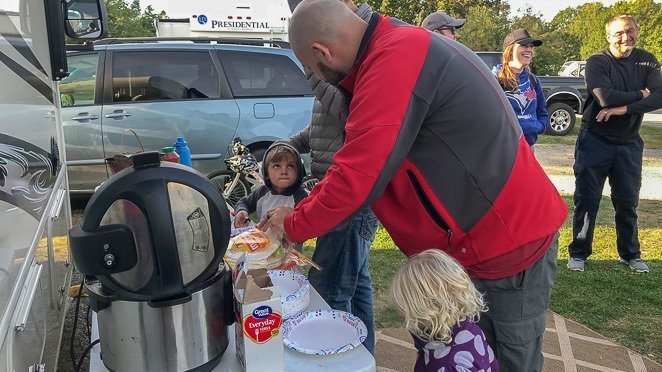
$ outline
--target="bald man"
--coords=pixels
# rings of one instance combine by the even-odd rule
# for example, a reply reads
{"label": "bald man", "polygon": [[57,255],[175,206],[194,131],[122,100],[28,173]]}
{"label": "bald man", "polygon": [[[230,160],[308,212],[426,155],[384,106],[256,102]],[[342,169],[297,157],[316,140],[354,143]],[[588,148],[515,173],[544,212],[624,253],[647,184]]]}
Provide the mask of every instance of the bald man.
{"label": "bald man", "polygon": [[[367,330],[366,338],[362,344],[374,355],[374,327],[372,283],[369,268],[369,253],[379,223],[377,218],[370,208],[366,208],[341,227],[317,238],[312,259],[319,264],[322,270],[311,269],[308,273],[309,281],[331,308],[352,313],[358,317],[365,323]],[[290,142],[301,154],[310,153],[312,175],[319,180],[323,179],[328,169],[333,163],[333,156],[342,147],[345,137],[345,124],[348,114],[347,98],[341,88],[320,80],[307,66],[305,70],[307,80],[316,98],[313,108],[312,120],[308,126],[290,138]],[[362,19],[368,22],[372,14],[372,9],[367,3],[357,6],[350,0],[339,0]],[[289,0],[290,7],[293,11],[301,1]]]}
{"label": "bald man", "polygon": [[483,292],[490,310],[481,317],[479,324],[488,338],[504,371],[540,371],[542,367],[542,337],[545,327],[545,313],[557,267],[557,232],[567,214],[566,205],[532,154],[508,101],[487,67],[473,52],[452,40],[374,12],[367,24],[336,0],[305,0],[295,9],[290,26],[290,42],[298,58],[324,80],[339,85],[351,95],[350,112],[345,128],[346,138],[325,177],[297,207],[273,209],[260,225],[282,230],[294,241],[301,242],[325,233],[367,206],[371,207],[400,250],[408,256],[430,249],[441,249],[455,258],[465,267],[479,291]]}

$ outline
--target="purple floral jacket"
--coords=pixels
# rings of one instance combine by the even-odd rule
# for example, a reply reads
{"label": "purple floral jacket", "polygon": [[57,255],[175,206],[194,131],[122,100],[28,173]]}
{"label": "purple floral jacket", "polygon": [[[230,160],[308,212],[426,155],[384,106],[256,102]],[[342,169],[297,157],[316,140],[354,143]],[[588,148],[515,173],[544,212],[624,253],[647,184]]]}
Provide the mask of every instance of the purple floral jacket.
{"label": "purple floral jacket", "polygon": [[439,342],[425,342],[414,336],[414,344],[418,351],[418,357],[415,366],[414,372],[480,372],[499,372],[499,366],[492,349],[488,344],[482,331],[473,321],[464,321],[455,325],[452,330],[452,340],[450,344]]}

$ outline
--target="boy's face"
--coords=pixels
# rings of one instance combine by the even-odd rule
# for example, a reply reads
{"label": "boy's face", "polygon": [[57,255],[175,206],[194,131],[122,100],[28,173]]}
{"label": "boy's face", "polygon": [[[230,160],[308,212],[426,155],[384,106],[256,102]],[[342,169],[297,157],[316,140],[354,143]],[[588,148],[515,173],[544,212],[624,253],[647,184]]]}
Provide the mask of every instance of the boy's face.
{"label": "boy's face", "polygon": [[294,157],[289,156],[282,158],[279,162],[272,161],[268,166],[267,172],[268,178],[271,183],[273,190],[280,193],[284,191],[296,182],[298,174],[296,160]]}

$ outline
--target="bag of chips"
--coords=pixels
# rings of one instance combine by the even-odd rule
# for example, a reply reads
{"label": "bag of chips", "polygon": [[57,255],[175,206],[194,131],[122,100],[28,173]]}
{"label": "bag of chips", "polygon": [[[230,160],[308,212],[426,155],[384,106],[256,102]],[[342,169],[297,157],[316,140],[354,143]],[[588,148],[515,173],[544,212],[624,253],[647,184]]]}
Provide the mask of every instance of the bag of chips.
{"label": "bag of chips", "polygon": [[269,246],[270,242],[269,237],[266,232],[253,228],[238,235],[233,239],[232,246],[232,250],[239,252],[247,252],[252,253],[259,250],[264,250]]}
{"label": "bag of chips", "polygon": [[232,238],[230,242],[230,248],[227,253],[228,255],[234,258],[244,252],[248,252],[251,261],[255,262],[266,259],[279,249],[281,236],[274,233],[271,229],[266,232],[260,230],[256,228],[251,228],[251,229],[240,234]]}

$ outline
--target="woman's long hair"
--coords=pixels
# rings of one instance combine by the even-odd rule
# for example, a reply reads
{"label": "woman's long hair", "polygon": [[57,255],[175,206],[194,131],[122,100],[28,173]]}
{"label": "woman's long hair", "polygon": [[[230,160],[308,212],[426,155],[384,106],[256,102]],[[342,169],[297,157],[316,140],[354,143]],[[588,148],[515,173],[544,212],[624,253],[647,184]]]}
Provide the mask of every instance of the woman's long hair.
{"label": "woman's long hair", "polygon": [[517,78],[517,74],[513,71],[509,65],[509,62],[513,61],[513,52],[515,47],[515,43],[514,43],[507,46],[504,51],[502,55],[502,66],[500,70],[497,74],[497,78],[500,84],[504,90],[511,91],[518,91],[519,85]]}

